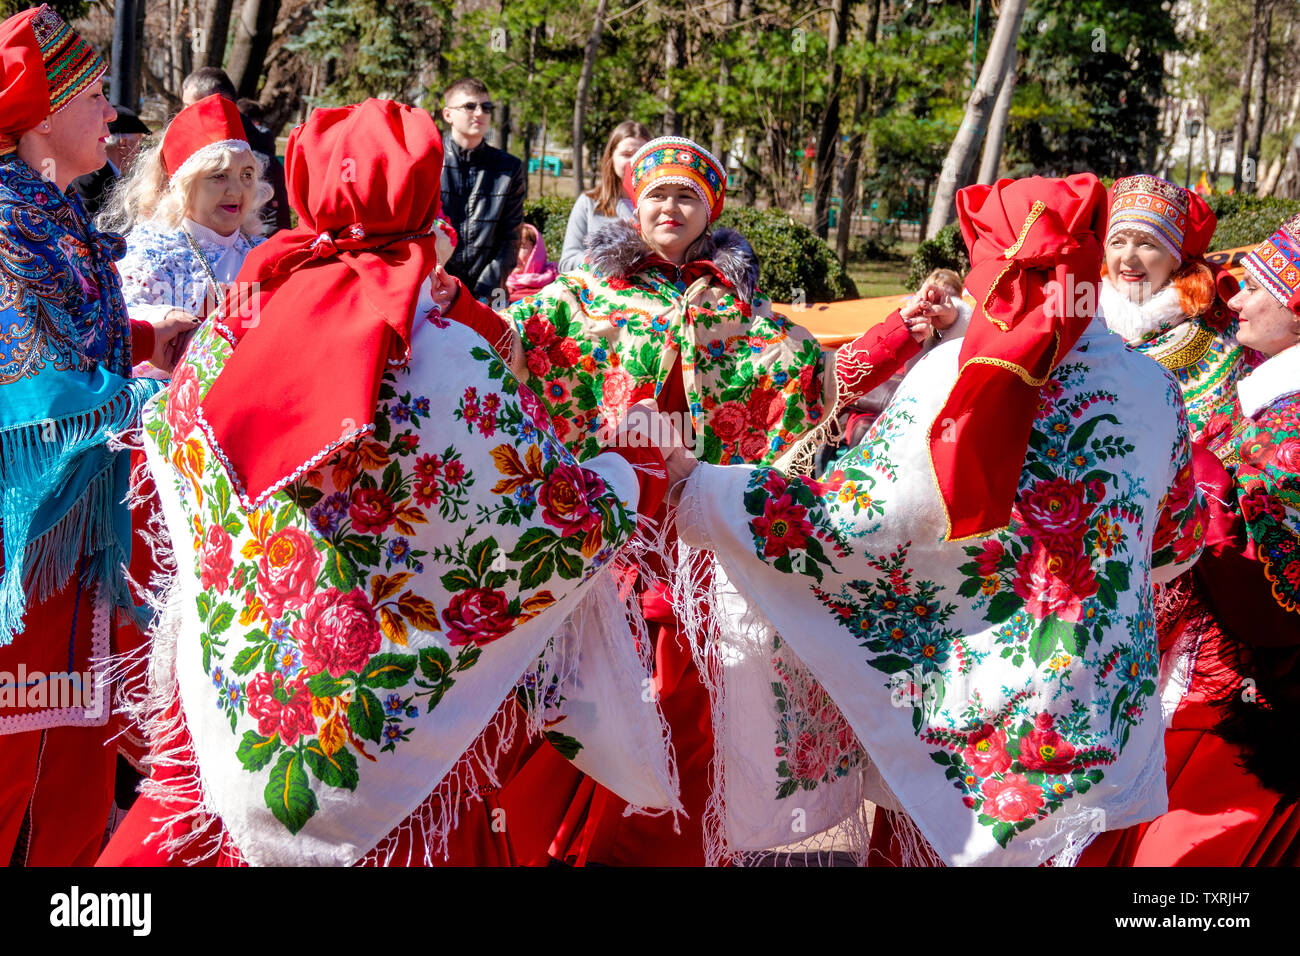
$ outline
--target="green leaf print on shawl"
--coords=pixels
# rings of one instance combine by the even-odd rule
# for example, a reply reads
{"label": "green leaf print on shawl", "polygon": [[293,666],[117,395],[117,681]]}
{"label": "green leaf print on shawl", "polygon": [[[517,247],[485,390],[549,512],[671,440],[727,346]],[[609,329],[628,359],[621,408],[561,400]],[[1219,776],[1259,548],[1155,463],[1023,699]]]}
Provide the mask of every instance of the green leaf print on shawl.
{"label": "green leaf print on shawl", "polygon": [[[169,390],[146,411],[150,464],[170,477],[162,494],[174,540],[189,532],[177,549],[190,615],[177,652],[181,694],[209,793],[241,851],[272,861],[353,862],[435,788],[525,673],[555,676],[538,658],[591,583],[626,543],[635,528],[636,514],[598,472],[578,466],[551,432],[542,403],[519,384],[482,340],[460,325],[439,328],[424,323],[419,354],[436,361],[387,372],[381,385],[374,432],[340,448],[252,513],[243,511],[214,455],[196,408],[231,350],[210,325],[199,332]],[[251,806],[249,773],[259,781]],[[635,653],[618,605],[629,654]]]}
{"label": "green leaf print on shawl", "polygon": [[1279,605],[1289,611],[1300,612],[1300,399],[1289,395],[1259,412],[1241,434],[1234,472],[1238,500],[1249,536]]}
{"label": "green leaf print on shawl", "polygon": [[[1090,833],[1153,817],[1163,796],[1162,759],[1151,582],[1173,577],[1198,556],[1204,533],[1204,506],[1192,480],[1186,420],[1176,385],[1154,362],[1125,350],[1122,341],[1097,329],[1086,335],[1044,386],[1009,527],[979,540],[946,542],[936,491],[926,481],[928,428],[956,372],[957,350],[941,347],[917,367],[863,442],[843,455],[819,482],[767,470],[698,468],[681,502],[683,541],[708,545],[740,594],[758,607],[847,719],[890,789],[948,863],[1037,863],[1080,844]],[[743,751],[753,761],[770,742],[752,709],[753,740]],[[749,680],[742,665],[728,666],[727,681]],[[736,641],[721,621],[723,659]],[[731,789],[728,801],[747,799]],[[741,815],[757,817],[752,803]]]}
{"label": "green leaf print on shawl", "polygon": [[598,451],[631,403],[659,395],[678,353],[696,438],[695,454],[702,460],[717,463],[774,463],[824,420],[827,361],[813,335],[771,311],[769,300],[757,296],[751,306],[715,277],[705,275],[680,292],[659,267],[649,267],[628,278],[600,276],[587,268],[566,274],[537,294],[512,306],[506,315],[522,336],[527,372],[526,384],[545,401],[558,437],[583,461]]}

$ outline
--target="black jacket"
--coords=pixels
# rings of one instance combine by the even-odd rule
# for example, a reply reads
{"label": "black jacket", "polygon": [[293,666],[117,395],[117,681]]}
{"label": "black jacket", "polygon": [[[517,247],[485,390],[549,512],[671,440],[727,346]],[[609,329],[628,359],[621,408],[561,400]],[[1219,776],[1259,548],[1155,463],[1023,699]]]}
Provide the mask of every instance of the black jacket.
{"label": "black jacket", "polygon": [[110,194],[118,179],[118,175],[111,164],[107,161],[98,171],[75,178],[70,185],[72,190],[76,192],[82,200],[89,218],[93,221],[102,210]]}
{"label": "black jacket", "polygon": [[442,213],[455,229],[460,240],[446,268],[447,272],[463,281],[476,298],[485,300],[494,308],[503,308],[508,300],[493,302],[494,290],[505,287],[505,280],[516,265],[527,186],[522,161],[505,152],[483,143],[471,150],[463,150],[449,134],[444,140],[445,152],[441,183]]}
{"label": "black jacket", "polygon": [[262,218],[269,228],[267,234],[291,226],[291,212],[288,200],[285,170],[277,155],[275,137],[261,129],[241,114],[246,135],[252,150],[260,153],[266,157],[268,163],[265,175],[266,180],[272,187],[273,195],[262,211]]}

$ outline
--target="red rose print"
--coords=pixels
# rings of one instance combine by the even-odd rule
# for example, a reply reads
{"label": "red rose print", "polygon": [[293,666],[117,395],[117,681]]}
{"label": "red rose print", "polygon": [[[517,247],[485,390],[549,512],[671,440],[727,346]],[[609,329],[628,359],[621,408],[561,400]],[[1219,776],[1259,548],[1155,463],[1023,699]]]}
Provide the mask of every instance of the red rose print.
{"label": "red rose print", "polygon": [[550,361],[556,366],[564,368],[570,367],[577,363],[581,356],[580,346],[572,338],[566,338],[548,347],[546,354]]}
{"label": "red rose print", "polygon": [[790,496],[786,495],[765,501],[765,515],[753,519],[751,525],[754,531],[764,542],[764,557],[777,557],[787,554],[790,549],[802,549],[813,529],[807,518],[807,509],[793,502]]}
{"label": "red rose print", "polygon": [[305,610],[303,619],[294,623],[292,633],[302,650],[304,669],[308,675],[326,671],[338,678],[351,671],[359,671],[380,647],[381,635],[374,609],[361,589],[355,589],[345,594],[332,587],[315,596]]}
{"label": "red rose print", "polygon": [[985,800],[982,808],[984,813],[998,820],[1011,823],[1018,822],[1036,813],[1043,805],[1041,789],[1031,784],[1020,774],[1010,774],[1003,778],[986,780],[981,787]]}
{"label": "red rose print", "polygon": [[567,437],[571,429],[571,424],[567,417],[560,415],[555,415],[551,420],[552,427],[557,437],[562,441],[567,441]]}
{"label": "red rose print", "polygon": [[1017,577],[1013,585],[1016,594],[1025,599],[1025,610],[1040,620],[1055,615],[1063,621],[1078,623],[1082,615],[1082,602],[1097,592],[1098,585],[1088,557],[1068,543],[1046,546],[1036,543],[1031,551],[1022,556],[1016,565]]}
{"label": "red rose print", "polygon": [[300,677],[286,682],[282,673],[258,672],[248,683],[246,689],[246,705],[249,715],[256,720],[258,733],[266,738],[277,734],[286,745],[293,746],[301,736],[315,731],[315,723],[312,711],[312,696]]}
{"label": "red rose print", "polygon": [[1049,480],[1040,480],[1035,487],[1022,494],[1017,506],[1020,519],[1035,538],[1049,538],[1053,537],[1080,538],[1089,518],[1096,506],[1085,501],[1085,487],[1081,484],[1060,477]]}
{"label": "red rose print", "polygon": [[962,753],[962,757],[980,777],[988,777],[1004,772],[1010,767],[1011,759],[1006,750],[1007,737],[1005,731],[996,728],[986,722],[981,729],[971,734],[968,740],[968,745]]}
{"label": "red rose print", "polygon": [[1000,562],[1005,554],[1005,547],[999,541],[991,540],[984,543],[982,550],[976,559],[977,563],[977,573],[982,577],[987,577],[995,573]]}
{"label": "red rose print", "polygon": [[744,431],[747,420],[747,411],[744,405],[737,401],[729,401],[718,407],[710,420],[710,424],[717,437],[724,442],[732,442]]}
{"label": "red rose print", "polygon": [[602,520],[601,514],[593,506],[595,500],[606,492],[606,484],[594,473],[586,470],[575,464],[560,464],[550,474],[537,492],[537,500],[543,511],[543,521],[566,534],[585,534],[599,527]]}
{"label": "red rose print", "polygon": [[825,746],[810,732],[804,731],[799,734],[794,745],[791,763],[791,770],[794,776],[801,779],[819,780],[826,775],[829,761]]}
{"label": "red rose print", "polygon": [[168,400],[165,417],[173,435],[173,440],[178,443],[184,439],[195,426],[199,401],[199,384],[194,366],[187,362],[182,362],[178,366],[175,374],[168,385]]}
{"label": "red rose print", "polygon": [[785,409],[785,401],[782,395],[775,390],[759,388],[752,392],[746,404],[749,419],[752,424],[764,430],[771,429],[783,416]]}
{"label": "red rose print", "polygon": [[1037,716],[1034,729],[1021,739],[1019,761],[1026,770],[1036,770],[1051,774],[1068,774],[1074,769],[1073,764],[1077,750],[1052,729],[1053,719],[1051,714],[1044,712]]}
{"label": "red rose print", "polygon": [[628,403],[633,384],[633,379],[625,370],[621,369],[610,373],[604,377],[603,392],[603,405],[609,409],[622,410]]}
{"label": "red rose print", "polygon": [[299,529],[290,527],[269,535],[264,545],[264,552],[259,559],[256,591],[271,618],[279,617],[285,610],[301,607],[312,597],[323,557],[315,548],[311,538]]}
{"label": "red rose print", "polygon": [[1288,437],[1278,446],[1274,457],[1279,466],[1291,472],[1300,472],[1300,438]]}
{"label": "red rose print", "polygon": [[757,433],[750,433],[741,439],[739,447],[740,453],[746,461],[758,461],[767,453],[769,445],[765,434]]}
{"label": "red rose print", "polygon": [[529,371],[536,377],[542,377],[549,373],[551,369],[551,363],[545,351],[539,348],[528,350],[526,357],[526,364]]}
{"label": "red rose print", "polygon": [[443,612],[443,617],[448,629],[447,636],[449,643],[455,647],[472,643],[483,645],[492,642],[508,633],[514,625],[514,618],[509,614],[507,597],[503,592],[481,588],[474,588],[454,594]]}
{"label": "red rose print", "polygon": [[234,564],[231,557],[232,543],[230,536],[219,524],[212,524],[207,527],[198,559],[200,570],[200,585],[204,590],[215,587],[219,591],[227,591],[229,576]]}
{"label": "red rose print", "polygon": [[525,321],[523,329],[523,336],[527,344],[536,349],[544,350],[556,341],[557,336],[554,326],[544,318],[534,316]]}
{"label": "red rose print", "polygon": [[395,516],[395,503],[386,493],[379,489],[359,488],[353,492],[349,513],[354,530],[363,534],[383,533],[391,524]]}

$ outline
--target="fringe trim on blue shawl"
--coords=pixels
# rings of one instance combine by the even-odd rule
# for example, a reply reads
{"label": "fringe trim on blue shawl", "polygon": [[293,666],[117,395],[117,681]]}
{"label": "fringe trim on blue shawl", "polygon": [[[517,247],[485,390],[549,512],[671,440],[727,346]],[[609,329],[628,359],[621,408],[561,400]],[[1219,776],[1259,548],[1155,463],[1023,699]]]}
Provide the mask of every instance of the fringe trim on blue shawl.
{"label": "fringe trim on blue shawl", "polygon": [[88,581],[100,580],[107,584],[114,604],[131,604],[124,576],[110,573],[125,562],[129,543],[118,540],[114,518],[127,489],[116,487],[117,456],[109,455],[103,468],[88,481],[75,502],[54,524],[31,537],[32,523],[42,504],[53,494],[67,494],[63,486],[79,457],[138,423],[141,406],[159,387],[152,380],[130,380],[111,400],[97,408],[60,419],[46,419],[0,430],[0,535],[3,545],[3,562],[0,566],[0,647],[10,644],[22,625],[29,601],[39,603],[63,587],[83,556],[93,559],[87,570]]}

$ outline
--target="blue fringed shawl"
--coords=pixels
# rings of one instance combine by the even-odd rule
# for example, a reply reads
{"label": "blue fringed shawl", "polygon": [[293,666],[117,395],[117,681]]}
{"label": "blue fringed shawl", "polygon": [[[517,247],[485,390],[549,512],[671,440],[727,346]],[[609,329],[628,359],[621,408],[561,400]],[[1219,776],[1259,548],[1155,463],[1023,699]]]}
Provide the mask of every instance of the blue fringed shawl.
{"label": "blue fringed shawl", "polygon": [[109,437],[136,426],[143,402],[157,391],[159,382],[131,378],[130,330],[114,262],[125,252],[121,238],[89,227],[78,198],[66,196],[13,153],[0,158],[0,552],[0,647],[9,644],[19,631],[29,602],[38,603],[63,586],[80,564],[89,581],[104,581],[119,604],[130,604],[120,566],[130,559],[130,514],[124,505],[129,477],[129,456],[106,448]]}

